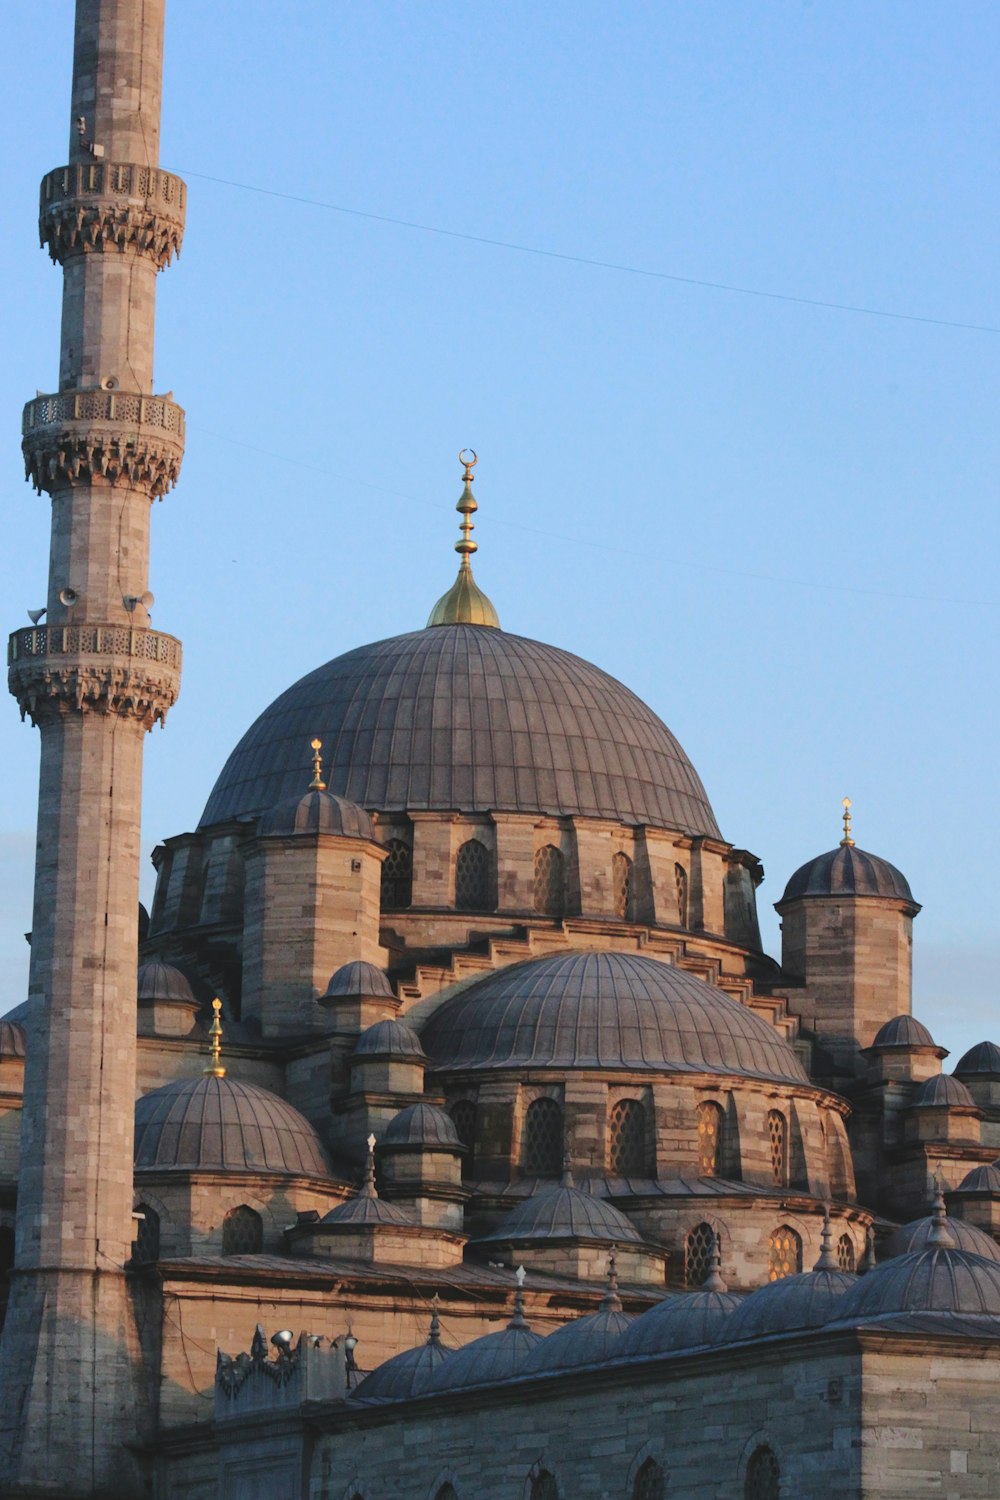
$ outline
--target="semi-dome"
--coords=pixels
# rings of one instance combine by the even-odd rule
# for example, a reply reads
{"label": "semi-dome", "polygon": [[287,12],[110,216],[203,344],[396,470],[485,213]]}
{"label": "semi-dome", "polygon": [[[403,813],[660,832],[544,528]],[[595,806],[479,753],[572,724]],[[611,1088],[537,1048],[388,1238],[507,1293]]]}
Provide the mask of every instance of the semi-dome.
{"label": "semi-dome", "polygon": [[405,1108],[390,1121],[382,1137],[382,1147],[432,1147],[461,1150],[461,1143],[452,1120],[442,1109],[428,1103],[416,1103]]}
{"label": "semi-dome", "polygon": [[422,1041],[435,1069],[458,1070],[528,1067],[610,1069],[751,1076],[804,1084],[809,1080],[793,1049],[768,1021],[705,981],[662,961],[633,953],[566,953],[513,965],[481,979],[434,1010],[422,1029]]}
{"label": "semi-dome", "polygon": [[713,1344],[725,1338],[730,1315],[740,1306],[741,1296],[730,1292],[705,1289],[668,1298],[636,1319],[623,1337],[617,1352],[622,1356],[651,1357],[681,1349]]}
{"label": "semi-dome", "polygon": [[941,1223],[958,1249],[1000,1262],[1000,1248],[990,1235],[964,1220],[953,1216],[947,1216],[939,1220],[932,1214],[906,1223],[899,1228],[884,1242],[879,1251],[880,1263],[927,1248],[937,1222]]}
{"label": "semi-dome", "polygon": [[853,1274],[830,1269],[819,1269],[782,1278],[758,1288],[745,1298],[727,1322],[724,1335],[727,1342],[757,1338],[772,1334],[819,1327],[837,1315],[840,1300],[858,1279]]}
{"label": "semi-dome", "polygon": [[137,977],[137,997],[139,1002],[172,1002],[193,1005],[197,1003],[189,980],[179,968],[156,959],[151,959],[139,965]]}
{"label": "semi-dome", "polygon": [[330,1176],[330,1167],[315,1127],[286,1101],[264,1089],[226,1077],[211,1075],[169,1083],[141,1097],[135,1105],[135,1165],[136,1169],[270,1173],[301,1176]]}
{"label": "semi-dome", "polygon": [[1000,1046],[990,1041],[984,1041],[975,1045],[964,1054],[955,1067],[954,1073],[962,1078],[988,1076],[1000,1078]]}
{"label": "semi-dome", "polygon": [[932,1076],[919,1086],[911,1101],[911,1107],[918,1108],[931,1107],[976,1108],[975,1102],[966,1086],[955,1077],[943,1073]]}
{"label": "semi-dome", "polygon": [[486,626],[459,624],[429,628],[360,647],[328,662],[285,691],[257,719],[229,757],[205,807],[200,826],[264,812],[300,791],[303,743],[320,736],[330,763],[329,790],[366,808],[380,810],[501,811],[598,817],[719,838],[718,827],[700,780],[673,734],[639,698],[602,670],[565,651]]}
{"label": "semi-dome", "polygon": [[881,1264],[857,1281],[839,1302],[835,1316],[838,1322],[910,1313],[945,1313],[963,1316],[987,1316],[1000,1318],[1000,1264],[996,1261],[944,1243],[894,1258]]}
{"label": "semi-dome", "polygon": [[361,1033],[351,1055],[355,1058],[391,1057],[427,1061],[425,1051],[415,1031],[405,1023],[394,1019],[376,1022]]}
{"label": "semi-dome", "polygon": [[871,1045],[875,1048],[890,1048],[937,1047],[928,1028],[911,1015],[904,1014],[895,1017],[886,1022],[879,1028]]}
{"label": "semi-dome", "polygon": [[504,1218],[495,1230],[479,1238],[478,1243],[494,1242],[520,1244],[529,1241],[547,1241],[565,1239],[597,1240],[613,1244],[639,1241],[642,1237],[630,1220],[609,1202],[567,1184],[559,1184],[544,1189],[526,1198]]}
{"label": "semi-dome", "polygon": [[787,884],[780,902],[776,903],[779,909],[784,902],[803,897],[839,896],[846,897],[878,897],[900,900],[915,905],[910,887],[904,875],[886,860],[847,844],[842,845],[807,862],[793,874]]}
{"label": "semi-dome", "polygon": [[360,996],[371,998],[383,997],[391,999],[395,998],[391,984],[384,970],[369,962],[357,960],[342,964],[330,978],[324,998],[334,998]]}
{"label": "semi-dome", "polygon": [[269,809],[261,819],[259,831],[262,836],[292,836],[318,833],[374,841],[374,829],[369,813],[355,802],[324,790],[311,789],[300,795],[285,798]]}

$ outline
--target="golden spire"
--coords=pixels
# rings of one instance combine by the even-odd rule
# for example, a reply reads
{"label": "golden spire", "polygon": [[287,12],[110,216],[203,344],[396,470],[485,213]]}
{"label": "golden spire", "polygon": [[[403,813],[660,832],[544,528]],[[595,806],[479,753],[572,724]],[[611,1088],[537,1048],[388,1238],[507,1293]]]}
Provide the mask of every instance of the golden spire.
{"label": "golden spire", "polygon": [[317,737],[311,740],[311,748],[313,752],[313,778],[309,785],[309,790],[324,791],[327,787],[322,778],[322,761],[321,757],[322,743]]}
{"label": "golden spire", "polygon": [[852,800],[848,797],[842,798],[843,814],[843,819],[844,835],[840,842],[842,847],[855,847],[855,842],[851,836],[851,812]]}
{"label": "golden spire", "polygon": [[220,1017],[222,1003],[220,999],[216,998],[212,1000],[213,1020],[209,1029],[211,1063],[203,1070],[206,1075],[221,1078],[225,1076],[226,1070],[220,1060],[222,1032]]}
{"label": "golden spire", "polygon": [[436,603],[427,622],[429,626],[455,624],[470,624],[499,628],[499,619],[492,603],[474,581],[470,559],[478,549],[470,534],[474,528],[471,516],[479,509],[472,492],[473,470],[478,460],[475,450],[461,450],[458,459],[465,469],[463,490],[456,507],[462,518],[460,525],[461,537],[454,547],[461,560],[457,578],[450,590]]}

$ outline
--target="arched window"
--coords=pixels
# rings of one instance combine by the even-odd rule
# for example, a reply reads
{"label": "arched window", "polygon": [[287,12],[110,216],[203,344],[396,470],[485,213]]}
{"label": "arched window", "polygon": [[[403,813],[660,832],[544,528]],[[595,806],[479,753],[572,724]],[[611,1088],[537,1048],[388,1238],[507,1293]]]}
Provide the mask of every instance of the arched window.
{"label": "arched window", "polygon": [[802,1271],[802,1244],[800,1236],[786,1224],[772,1231],[769,1240],[769,1281],[775,1281]]}
{"label": "arched window", "polygon": [[467,1149],[463,1158],[462,1169],[463,1176],[473,1176],[476,1135],[476,1105],[472,1100],[462,1099],[455,1102],[450,1109],[450,1116],[461,1144]]}
{"label": "arched window", "polygon": [[612,866],[612,878],[615,916],[626,920],[631,918],[632,912],[631,904],[632,892],[632,861],[622,852],[618,852],[613,855]]}
{"label": "arched window", "polygon": [[435,1500],[458,1500],[457,1492],[451,1483],[445,1483],[440,1487],[436,1493]]}
{"label": "arched window", "polygon": [[645,1174],[647,1165],[646,1138],[646,1112],[641,1102],[629,1098],[617,1101],[610,1112],[609,1125],[609,1169],[613,1174],[623,1176],[641,1176]]}
{"label": "arched window", "polygon": [[225,1217],[223,1224],[223,1254],[259,1254],[263,1246],[263,1223],[260,1215],[246,1205],[240,1205],[229,1212]]}
{"label": "arched window", "polygon": [[529,1105],[525,1114],[522,1159],[525,1175],[543,1177],[556,1177],[561,1174],[564,1144],[563,1113],[560,1104],[550,1097],[539,1097]]}
{"label": "arched window", "polygon": [[480,840],[473,838],[460,845],[456,859],[455,882],[455,905],[458,910],[477,912],[485,912],[493,909],[495,902],[492,892],[492,858],[489,850]]}
{"label": "arched window", "polygon": [[632,1490],[632,1500],[665,1500],[665,1487],[663,1471],[657,1462],[651,1458],[646,1458],[637,1473]]}
{"label": "arched window", "polygon": [[768,1446],[762,1444],[753,1453],[747,1467],[744,1491],[745,1500],[780,1500],[780,1471],[776,1456]]}
{"label": "arched window", "polygon": [[160,1249],[160,1219],[158,1213],[147,1204],[139,1203],[135,1212],[143,1217],[136,1219],[136,1236],[133,1246],[132,1260],[137,1263],[153,1263],[159,1259]]}
{"label": "arched window", "polygon": [[839,1269],[844,1272],[854,1273],[856,1269],[856,1256],[854,1244],[850,1236],[845,1233],[840,1236],[837,1242],[837,1260]]}
{"label": "arched window", "polygon": [[697,1114],[699,1165],[699,1173],[703,1176],[718,1176],[722,1158],[722,1148],[724,1124],[724,1112],[718,1104],[707,1101],[698,1105]]}
{"label": "arched window", "polygon": [[14,1264],[15,1254],[15,1234],[13,1228],[6,1226],[0,1226],[0,1329],[2,1329],[9,1299],[10,1289],[10,1274]]}
{"label": "arched window", "polygon": [[381,866],[381,910],[396,910],[409,908],[412,897],[412,852],[409,843],[399,838],[391,838],[384,847],[389,851]]}
{"label": "arched window", "polygon": [[779,1110],[770,1110],[767,1116],[767,1122],[773,1180],[775,1185],[782,1187],[787,1186],[788,1176],[787,1123],[784,1115]]}
{"label": "arched window", "polygon": [[688,877],[685,869],[679,862],[675,867],[675,879],[678,922],[681,927],[688,927]]}
{"label": "arched window", "polygon": [[565,891],[564,860],[560,850],[549,843],[537,850],[534,859],[534,909],[539,913],[560,918],[565,912]]}
{"label": "arched window", "polygon": [[530,1500],[559,1500],[559,1494],[555,1479],[549,1471],[543,1470],[533,1479],[530,1495]]}
{"label": "arched window", "polygon": [[685,1285],[690,1288],[696,1288],[703,1285],[712,1268],[716,1242],[715,1232],[708,1223],[702,1222],[692,1228],[684,1239],[684,1275]]}

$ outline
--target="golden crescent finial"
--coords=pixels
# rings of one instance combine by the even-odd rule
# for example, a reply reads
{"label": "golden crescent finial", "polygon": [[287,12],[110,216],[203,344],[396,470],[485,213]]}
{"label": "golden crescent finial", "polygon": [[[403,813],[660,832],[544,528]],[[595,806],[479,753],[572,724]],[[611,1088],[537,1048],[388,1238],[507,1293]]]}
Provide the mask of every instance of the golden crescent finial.
{"label": "golden crescent finial", "polygon": [[[478,456],[475,450],[462,448],[459,454],[459,461],[464,467],[466,471],[464,477],[466,480],[471,481],[473,477],[471,471],[476,465],[478,461]],[[471,453],[471,460],[465,457],[466,453]]]}
{"label": "golden crescent finial", "polygon": [[309,785],[309,790],[324,791],[327,787],[322,778],[322,761],[321,757],[322,743],[317,737],[311,740],[311,748],[313,752],[313,777]]}
{"label": "golden crescent finial", "polygon": [[209,1028],[210,1048],[210,1064],[203,1070],[206,1075],[221,1078],[225,1076],[226,1070],[220,1061],[222,1030],[220,1017],[222,1008],[222,1001],[217,997],[212,1000],[213,1019]]}
{"label": "golden crescent finial", "polygon": [[842,798],[843,814],[843,825],[844,831],[841,843],[841,847],[855,847],[855,842],[851,835],[851,812],[852,802],[849,797]]}

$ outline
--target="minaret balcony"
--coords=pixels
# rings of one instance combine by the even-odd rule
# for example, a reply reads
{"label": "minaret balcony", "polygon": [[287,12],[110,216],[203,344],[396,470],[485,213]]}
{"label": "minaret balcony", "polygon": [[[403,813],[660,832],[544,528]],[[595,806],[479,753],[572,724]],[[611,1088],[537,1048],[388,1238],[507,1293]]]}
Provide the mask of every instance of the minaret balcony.
{"label": "minaret balcony", "polygon": [[30,627],[13,632],[8,641],[8,684],[24,715],[37,723],[44,717],[71,711],[104,713],[136,718],[147,728],[163,720],[179,694],[182,653],[181,642],[168,634],[126,625],[88,623],[67,625]]}
{"label": "minaret balcony", "polygon": [[177,483],[184,451],[185,413],[169,396],[146,395],[114,388],[99,387],[40,395],[25,404],[22,421],[22,445],[26,475],[38,493],[50,492],[69,484],[99,480],[109,483],[125,482],[148,491],[151,497],[161,497]]}
{"label": "minaret balcony", "polygon": [[39,232],[41,245],[47,248],[53,261],[61,263],[73,255],[129,251],[152,258],[158,269],[164,269],[180,251],[184,228],[187,189],[182,179],[161,169],[130,163],[93,160],[63,166],[46,173],[40,188]]}

